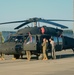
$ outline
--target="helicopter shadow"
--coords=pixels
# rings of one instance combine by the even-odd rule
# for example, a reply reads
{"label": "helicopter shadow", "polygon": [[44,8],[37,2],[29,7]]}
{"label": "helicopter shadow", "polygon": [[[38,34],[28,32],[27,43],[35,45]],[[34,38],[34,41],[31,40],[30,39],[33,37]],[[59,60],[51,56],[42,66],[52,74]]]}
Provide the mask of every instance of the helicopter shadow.
{"label": "helicopter shadow", "polygon": [[69,54],[57,55],[56,58],[58,59],[65,58],[69,58],[74,57],[74,52],[73,54]]}
{"label": "helicopter shadow", "polygon": [[[74,57],[74,53],[72,54],[68,54],[56,55],[56,59],[58,59],[69,58]],[[38,59],[36,56],[32,56],[31,59],[36,60],[40,60],[42,59]],[[49,55],[48,58],[48,60],[52,59],[51,55]],[[23,59],[27,59],[27,57],[23,57],[25,58],[21,58]],[[42,58],[42,57],[41,56],[41,58]]]}

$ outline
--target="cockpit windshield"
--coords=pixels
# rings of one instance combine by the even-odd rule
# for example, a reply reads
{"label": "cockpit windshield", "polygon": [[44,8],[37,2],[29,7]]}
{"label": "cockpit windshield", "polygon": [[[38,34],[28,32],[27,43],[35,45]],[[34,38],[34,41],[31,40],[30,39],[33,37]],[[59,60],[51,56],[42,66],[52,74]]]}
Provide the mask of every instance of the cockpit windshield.
{"label": "cockpit windshield", "polygon": [[11,36],[8,41],[11,42],[23,42],[23,36]]}

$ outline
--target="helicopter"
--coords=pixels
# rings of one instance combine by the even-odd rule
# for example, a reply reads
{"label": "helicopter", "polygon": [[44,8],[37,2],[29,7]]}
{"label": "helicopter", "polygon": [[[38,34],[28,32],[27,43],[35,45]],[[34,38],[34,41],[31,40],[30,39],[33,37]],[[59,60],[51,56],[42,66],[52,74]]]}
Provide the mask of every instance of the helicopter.
{"label": "helicopter", "polygon": [[[72,49],[74,52],[74,38],[69,36],[63,35],[63,34],[65,30],[62,30],[66,28],[67,30],[68,28],[68,27],[58,23],[52,22],[55,21],[65,21],[74,22],[73,20],[61,20],[57,19],[59,20],[53,19],[48,19],[50,20],[34,17],[36,18],[31,18],[27,20],[17,21],[8,22],[0,23],[0,25],[8,24],[17,23],[23,23],[15,28],[14,29],[19,29],[15,34],[11,35],[10,38],[3,43],[0,43],[0,52],[1,56],[2,54],[11,55],[15,55],[13,56],[17,59],[21,57],[20,56],[25,54],[25,51],[30,50],[32,54],[36,55],[37,57],[42,53],[42,49],[41,45],[43,37],[44,38],[48,39],[47,40],[52,37],[53,38],[56,45],[55,48],[56,51],[60,51],[64,49],[64,50],[67,49]],[[54,26],[62,28],[63,29],[61,29],[45,26],[37,26],[37,22],[41,22],[53,25]],[[30,26],[20,29],[18,28],[20,28],[29,24],[30,23],[31,23],[34,22],[34,27],[28,27]],[[32,38],[32,42],[30,43],[27,42],[30,40],[29,33],[30,31]],[[24,46],[24,42],[26,39],[26,43],[25,41],[26,44]],[[49,52],[51,52],[50,48],[49,47]],[[73,36],[73,33],[72,34]],[[50,45],[50,42],[49,43]]]}

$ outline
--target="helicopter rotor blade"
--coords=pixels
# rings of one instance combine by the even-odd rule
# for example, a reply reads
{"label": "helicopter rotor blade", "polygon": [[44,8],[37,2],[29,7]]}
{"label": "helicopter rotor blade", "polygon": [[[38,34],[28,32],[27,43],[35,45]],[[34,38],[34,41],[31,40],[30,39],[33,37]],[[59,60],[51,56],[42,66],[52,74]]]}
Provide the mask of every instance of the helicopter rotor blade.
{"label": "helicopter rotor blade", "polygon": [[49,21],[45,20],[46,19],[41,19],[37,21],[39,22],[43,22],[49,24],[53,24],[51,25],[57,26],[63,28],[68,28],[68,27],[61,24]]}
{"label": "helicopter rotor blade", "polygon": [[70,22],[74,22],[74,20],[68,20],[56,19],[50,19],[46,21],[60,21],[67,22],[65,21]]}
{"label": "helicopter rotor blade", "polygon": [[27,24],[32,23],[30,22],[26,22],[20,25],[13,29],[18,29],[22,27]]}
{"label": "helicopter rotor blade", "polygon": [[30,23],[33,22],[41,22],[51,24],[55,26],[57,26],[63,28],[68,28],[68,27],[58,23],[52,22],[55,21],[61,21],[66,22],[64,21],[70,22],[74,22],[74,20],[68,20],[56,19],[45,19],[34,17],[36,18],[31,18],[27,20],[15,21],[8,22],[0,23],[0,25],[6,24],[17,23],[24,23],[20,25],[15,28],[16,29],[18,29],[25,25]]}
{"label": "helicopter rotor blade", "polygon": [[[15,21],[8,22],[0,23],[0,25],[7,24],[16,23],[20,23],[25,22],[30,20],[33,21],[37,21],[41,19],[42,18],[29,18],[31,19],[27,20]],[[48,21],[60,21],[67,22],[65,21],[70,22],[74,22],[74,20],[68,20],[56,19],[45,19]]]}
{"label": "helicopter rotor blade", "polygon": [[20,25],[13,29],[18,29],[24,26],[25,25],[26,25],[33,22],[36,22],[40,19],[38,18],[31,18],[28,20],[26,20],[26,22]]}
{"label": "helicopter rotor blade", "polygon": [[18,29],[25,25],[30,23],[33,22],[38,22],[36,21],[41,22],[42,22],[54,25],[55,26],[57,26],[63,28],[68,28],[68,27],[61,24],[50,21],[43,19],[40,18],[35,20],[35,17],[33,21],[33,19],[28,21],[25,22],[27,23],[24,23],[15,28],[16,29]]}
{"label": "helicopter rotor blade", "polygon": [[8,22],[0,23],[0,25],[6,24],[17,23],[21,23],[26,21],[27,20],[24,20],[20,21],[16,21]]}

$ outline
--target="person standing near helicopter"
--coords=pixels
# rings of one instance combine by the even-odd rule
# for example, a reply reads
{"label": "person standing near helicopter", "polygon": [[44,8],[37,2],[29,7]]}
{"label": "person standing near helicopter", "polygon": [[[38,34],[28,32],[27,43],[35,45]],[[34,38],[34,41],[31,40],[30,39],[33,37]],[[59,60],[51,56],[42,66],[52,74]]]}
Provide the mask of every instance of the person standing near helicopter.
{"label": "person standing near helicopter", "polygon": [[55,44],[53,39],[51,38],[49,39],[51,46],[51,53],[52,59],[56,59],[55,48]]}
{"label": "person standing near helicopter", "polygon": [[[4,42],[5,40],[2,34],[2,32],[0,32],[0,44],[5,43]],[[1,56],[0,60],[5,60],[4,57],[4,55],[1,51]],[[0,46],[1,46],[2,45],[0,45]]]}
{"label": "person standing near helicopter", "polygon": [[47,47],[46,42],[46,38],[44,38],[43,41],[42,46],[43,56],[43,60],[48,60],[46,53]]}
{"label": "person standing near helicopter", "polygon": [[[26,55],[28,60],[30,61],[31,57],[31,53],[30,50],[26,50]],[[26,44],[28,44],[32,42],[32,39],[31,32],[28,33],[30,39],[29,40]]]}

